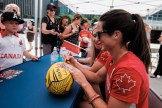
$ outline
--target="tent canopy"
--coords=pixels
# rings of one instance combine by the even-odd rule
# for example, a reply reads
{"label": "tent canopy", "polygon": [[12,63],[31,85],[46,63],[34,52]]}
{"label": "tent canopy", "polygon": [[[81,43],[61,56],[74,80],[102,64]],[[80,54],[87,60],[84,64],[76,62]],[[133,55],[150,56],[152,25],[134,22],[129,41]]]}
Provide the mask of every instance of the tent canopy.
{"label": "tent canopy", "polygon": [[141,15],[141,16],[152,15],[152,14],[157,12],[162,9],[162,0],[58,0],[67,6],[69,8],[75,12],[77,12],[81,14],[93,14],[100,15],[104,13],[109,10],[114,9],[122,9],[126,10],[131,13],[137,13]]}

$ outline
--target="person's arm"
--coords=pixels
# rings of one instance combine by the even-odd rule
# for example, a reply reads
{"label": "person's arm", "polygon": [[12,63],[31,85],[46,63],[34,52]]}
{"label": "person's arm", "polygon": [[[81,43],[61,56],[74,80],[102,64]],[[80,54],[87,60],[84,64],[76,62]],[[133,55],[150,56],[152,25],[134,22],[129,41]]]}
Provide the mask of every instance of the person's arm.
{"label": "person's arm", "polygon": [[31,54],[27,51],[24,51],[23,54],[24,56],[34,61],[37,61],[39,58],[38,57]]}
{"label": "person's arm", "polygon": [[101,67],[99,70],[94,72],[95,71],[91,71],[83,67],[82,66],[82,65],[75,64],[77,65],[76,68],[78,69],[84,74],[88,81],[90,81],[90,82],[98,84],[105,80],[106,76],[106,70],[105,66]]}
{"label": "person's arm", "polygon": [[74,34],[75,33],[71,31],[71,27],[69,25],[68,28],[67,26],[61,36],[61,38],[65,39]]}
{"label": "person's arm", "polygon": [[98,83],[102,82],[105,78],[106,74],[106,70],[105,66],[104,66],[97,71],[96,72],[92,71],[90,71],[88,67],[81,64],[74,59],[74,57],[70,56],[66,57],[64,57],[65,62],[67,62],[67,63],[72,65],[78,69],[83,72],[83,73],[87,79],[89,81],[94,83]]}
{"label": "person's arm", "polygon": [[160,42],[162,42],[162,36],[160,36],[158,40]]}
{"label": "person's arm", "polygon": [[84,40],[79,36],[78,41],[81,42]]}
{"label": "person's arm", "polygon": [[130,103],[127,103],[119,100],[112,97],[111,96],[108,102],[109,103],[105,103],[101,98],[95,91],[87,80],[86,78],[81,71],[69,65],[68,65],[70,72],[73,76],[74,80],[82,87],[85,93],[89,99],[89,102],[92,104],[93,108],[119,108],[120,105],[120,108],[130,108]]}
{"label": "person's arm", "polygon": [[36,31],[35,26],[33,26],[33,30],[29,30],[28,28],[28,32],[33,33],[37,32]]}
{"label": "person's arm", "polygon": [[96,72],[105,65],[101,63],[97,60],[95,60],[93,64],[89,69],[91,71]]}
{"label": "person's arm", "polygon": [[104,65],[97,60],[92,64],[94,65],[90,66],[83,65],[79,63],[78,63],[76,67],[80,69],[86,69],[93,72],[97,72],[98,70],[104,66]]}
{"label": "person's arm", "polygon": [[120,105],[120,108],[130,108],[131,104],[132,103],[126,103],[128,102],[121,101],[117,99],[112,97],[113,96],[110,96],[109,101],[107,103],[103,101],[101,97],[98,97],[93,99],[94,96],[97,95],[97,94],[92,87],[88,82],[86,82],[82,84],[82,87],[85,93],[89,99],[89,103],[91,99],[92,100],[91,103],[93,107],[94,108],[119,108]]}
{"label": "person's arm", "polygon": [[[95,60],[92,66],[83,65],[83,64],[81,64],[80,62],[88,61],[86,60],[87,58],[84,59],[83,60],[81,59],[81,61],[79,59],[78,60],[76,60],[73,57],[69,57],[70,60],[70,64],[71,64],[79,69],[82,70],[82,69],[85,69],[93,72],[97,72],[99,69],[102,68],[104,65],[97,60]],[[89,60],[91,60],[91,57],[89,57]],[[77,62],[78,61],[78,62]],[[90,62],[90,61],[89,62]]]}
{"label": "person's arm", "polygon": [[47,24],[43,22],[42,25],[42,33],[46,34],[50,34],[55,35],[58,33],[53,31],[55,30],[47,30],[46,28]]}
{"label": "person's arm", "polygon": [[78,59],[76,60],[80,63],[87,64],[91,63],[91,59],[93,58],[90,57],[85,58]]}

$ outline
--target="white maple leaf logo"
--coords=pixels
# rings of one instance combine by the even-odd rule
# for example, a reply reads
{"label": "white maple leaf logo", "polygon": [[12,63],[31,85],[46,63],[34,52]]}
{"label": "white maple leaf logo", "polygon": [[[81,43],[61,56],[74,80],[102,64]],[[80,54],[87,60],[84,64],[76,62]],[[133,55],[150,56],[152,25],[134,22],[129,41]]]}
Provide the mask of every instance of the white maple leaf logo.
{"label": "white maple leaf logo", "polygon": [[133,81],[130,76],[129,77],[126,73],[118,79],[116,79],[116,85],[118,86],[119,90],[122,90],[124,94],[125,93],[127,92],[125,91],[131,91],[132,88],[136,86],[136,81]]}
{"label": "white maple leaf logo", "polygon": [[108,52],[105,52],[101,54],[101,59],[104,61],[106,61],[109,56]]}

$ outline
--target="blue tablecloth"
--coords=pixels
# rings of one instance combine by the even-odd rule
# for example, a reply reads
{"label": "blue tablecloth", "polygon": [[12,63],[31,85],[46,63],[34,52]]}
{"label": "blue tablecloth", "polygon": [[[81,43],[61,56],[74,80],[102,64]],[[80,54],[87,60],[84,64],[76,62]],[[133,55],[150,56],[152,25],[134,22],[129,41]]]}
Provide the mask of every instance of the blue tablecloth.
{"label": "blue tablecloth", "polygon": [[4,82],[0,83],[0,108],[73,108],[80,98],[81,96],[82,91],[80,85],[79,87],[75,81],[69,93],[65,95],[59,96],[54,95],[47,91],[45,84],[45,79],[46,73],[50,66],[50,56],[48,55],[41,57],[39,61],[35,62],[31,61],[12,67],[9,69],[21,70],[23,71],[20,75],[14,78],[9,80],[5,80]]}

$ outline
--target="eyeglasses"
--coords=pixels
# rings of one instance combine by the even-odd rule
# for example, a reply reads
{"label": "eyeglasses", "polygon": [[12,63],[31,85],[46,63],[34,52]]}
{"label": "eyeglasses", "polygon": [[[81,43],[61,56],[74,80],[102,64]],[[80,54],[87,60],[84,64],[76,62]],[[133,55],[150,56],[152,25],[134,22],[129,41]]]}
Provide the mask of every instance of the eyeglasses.
{"label": "eyeglasses", "polygon": [[105,33],[109,33],[106,31],[98,32],[100,31],[96,32],[94,35],[92,31],[92,33],[95,38],[98,37],[98,39],[100,39],[102,34]]}

